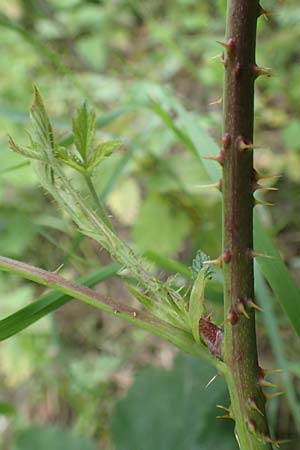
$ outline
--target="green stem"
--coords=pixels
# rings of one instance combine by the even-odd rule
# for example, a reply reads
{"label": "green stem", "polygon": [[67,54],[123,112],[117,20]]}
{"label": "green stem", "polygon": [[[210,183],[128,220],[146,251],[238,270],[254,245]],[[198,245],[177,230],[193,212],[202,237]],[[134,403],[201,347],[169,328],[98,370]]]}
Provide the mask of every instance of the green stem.
{"label": "green stem", "polygon": [[116,316],[136,325],[170,342],[182,350],[195,356],[200,357],[211,363],[220,371],[224,371],[224,364],[213,357],[208,351],[197,344],[194,340],[191,334],[166,322],[155,317],[151,314],[129,306],[108,299],[89,288],[69,281],[54,272],[50,272],[13,259],[2,257],[0,255],[0,270],[16,274],[24,278],[45,286],[55,289],[71,297],[79,300],[89,305]]}
{"label": "green stem", "polygon": [[254,83],[257,73],[257,67],[255,63],[256,27],[259,10],[258,0],[228,0],[224,68],[225,66],[224,97],[223,149],[221,153],[223,168],[222,188],[224,201],[223,214],[223,245],[224,297],[225,317],[230,319],[225,327],[224,350],[224,360],[228,368],[226,375],[231,401],[232,413],[236,422],[236,435],[241,450],[271,450],[268,426],[265,411],[265,399],[259,383],[259,371],[256,341],[254,309],[249,307],[249,300],[253,301],[254,295],[253,253],[253,196],[254,186],[253,151],[251,147],[245,148],[253,143],[254,93]]}
{"label": "green stem", "polygon": [[97,194],[93,183],[91,179],[91,177],[88,173],[84,173],[84,178],[91,194],[97,208],[97,211],[100,217],[103,221],[111,230],[113,229],[110,221],[107,215],[100,199]]}

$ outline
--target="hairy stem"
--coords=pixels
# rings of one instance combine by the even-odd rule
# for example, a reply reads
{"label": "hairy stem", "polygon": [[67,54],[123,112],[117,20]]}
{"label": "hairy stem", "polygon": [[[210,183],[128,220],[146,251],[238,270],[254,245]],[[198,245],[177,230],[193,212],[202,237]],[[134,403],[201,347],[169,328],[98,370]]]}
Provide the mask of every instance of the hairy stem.
{"label": "hairy stem", "polygon": [[264,450],[271,449],[268,426],[265,414],[265,400],[259,382],[259,371],[256,341],[254,308],[248,307],[254,296],[253,253],[253,190],[254,184],[253,155],[254,84],[257,73],[257,67],[255,62],[256,26],[260,8],[257,0],[228,0],[227,11],[226,39],[224,57],[225,76],[224,89],[224,99],[223,148],[222,152],[223,176],[222,188],[224,197],[223,218],[223,240],[224,252],[223,256],[225,311],[228,322],[225,327],[224,352],[224,360],[228,368],[227,379],[232,405],[232,413],[236,422],[236,434],[241,450]]}
{"label": "hairy stem", "polygon": [[13,259],[0,256],[0,271],[4,271],[12,273],[37,283],[57,290],[69,296],[105,312],[114,315],[138,326],[170,342],[182,350],[195,356],[200,357],[211,363],[220,371],[224,368],[224,364],[216,359],[208,352],[197,344],[194,340],[191,334],[168,323],[163,320],[161,320],[149,313],[136,308],[125,305],[123,301],[117,302],[109,299],[89,288],[85,286],[76,284],[66,279],[54,272],[50,272]]}
{"label": "hairy stem", "polygon": [[87,172],[84,176],[86,183],[94,201],[96,208],[97,206],[97,211],[100,217],[107,226],[112,230],[112,226],[108,217],[104,209],[104,207],[100,199],[97,194],[93,183],[91,177]]}

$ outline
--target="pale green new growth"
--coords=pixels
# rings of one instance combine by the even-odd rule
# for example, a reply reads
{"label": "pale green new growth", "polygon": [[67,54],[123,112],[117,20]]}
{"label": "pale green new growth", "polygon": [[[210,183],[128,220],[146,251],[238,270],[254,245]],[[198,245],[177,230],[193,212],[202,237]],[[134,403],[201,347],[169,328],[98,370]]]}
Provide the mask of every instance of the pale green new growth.
{"label": "pale green new growth", "polygon": [[[30,147],[19,147],[10,137],[9,142],[11,149],[28,157],[36,160],[35,165],[41,184],[54,198],[62,209],[67,212],[83,234],[92,238],[108,251],[114,260],[118,261],[123,267],[130,271],[131,276],[137,281],[139,289],[132,286],[127,287],[134,296],[153,316],[178,328],[189,334],[206,353],[208,352],[200,340],[198,327],[203,308],[205,280],[210,268],[203,266],[198,274],[191,293],[190,312],[186,310],[184,298],[172,288],[170,282],[163,283],[152,276],[144,259],[138,255],[123,241],[114,232],[102,205],[93,186],[89,173],[106,157],[115,149],[120,146],[120,141],[108,141],[99,145],[95,144],[95,113],[83,105],[73,120],[73,129],[75,146],[70,149],[57,145],[52,127],[39,92],[35,87],[35,96],[31,111],[31,119],[35,137],[30,137]],[[83,198],[81,194],[74,186],[72,181],[63,169],[64,163],[76,170],[85,179],[92,198]],[[92,201],[93,207],[89,206]],[[209,354],[205,355],[210,358]]]}
{"label": "pale green new growth", "polygon": [[206,269],[202,268],[199,272],[192,288],[190,296],[189,309],[189,319],[192,332],[195,340],[200,344],[199,327],[199,321],[202,315],[204,307],[204,293],[205,287]]}

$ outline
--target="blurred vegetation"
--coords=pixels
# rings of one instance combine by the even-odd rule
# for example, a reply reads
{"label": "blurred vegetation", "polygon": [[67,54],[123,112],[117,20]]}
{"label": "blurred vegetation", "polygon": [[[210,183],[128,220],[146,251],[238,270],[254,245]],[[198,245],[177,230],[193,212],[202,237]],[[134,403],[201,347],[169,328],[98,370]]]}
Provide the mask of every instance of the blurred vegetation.
{"label": "blurred vegetation", "polygon": [[[94,181],[109,209],[115,226],[153,265],[153,271],[159,271],[163,277],[178,272],[183,275],[199,248],[212,257],[219,254],[221,245],[221,213],[219,197],[196,187],[207,182],[200,161],[185,149],[175,130],[167,126],[155,105],[170,111],[170,119],[177,119],[172,105],[181,104],[192,113],[196,122],[219,141],[221,134],[221,105],[214,101],[222,96],[223,68],[216,57],[221,51],[216,41],[224,37],[225,0],[154,0],[147,2],[132,0],[9,0],[0,2],[1,73],[0,96],[0,197],[0,254],[20,259],[53,271],[63,264],[62,273],[67,277],[76,277],[111,263],[107,254],[78,233],[67,217],[58,214],[52,200],[44,195],[28,162],[8,149],[7,134],[12,134],[17,141],[24,140],[34,81],[42,92],[59,136],[67,136],[70,117],[85,99],[97,112],[99,137],[120,139],[124,146],[101,166]],[[174,423],[179,424],[190,440],[176,440],[179,449],[236,448],[230,438],[216,442],[215,408],[223,391],[222,383],[208,392],[202,389],[212,376],[206,366],[187,357],[177,357],[172,368],[175,349],[144,332],[73,302],[0,345],[0,446],[5,450],[65,449],[70,450],[150,450],[161,447],[154,441],[147,441],[152,434],[165,443],[163,449],[175,448],[170,437],[175,434]],[[264,149],[256,151],[256,166],[261,172],[280,173],[283,177],[269,181],[280,190],[264,196],[276,206],[260,211],[264,222],[277,242],[287,265],[299,286],[300,248],[300,117],[299,48],[298,48],[300,9],[297,0],[278,0],[274,13],[259,22],[257,61],[263,66],[272,68],[273,76],[258,83],[256,101],[256,142]],[[271,401],[269,413],[273,430],[296,439],[300,421],[299,391],[300,387],[299,344],[277,304],[273,302],[273,309],[258,319],[262,366],[284,365],[288,375],[277,379],[283,390],[289,390],[292,395]],[[0,313],[3,318],[41,295],[41,288],[1,272],[0,277],[1,296]],[[99,286],[99,290],[114,298],[132,301],[118,278],[114,277]],[[221,277],[217,272],[208,293],[216,317],[221,309]],[[188,386],[186,401],[182,397],[182,379],[196,386],[197,406]],[[125,395],[137,372],[148,364],[160,366],[142,371],[126,398],[117,402]],[[159,408],[153,392],[159,392],[163,406]],[[273,2],[264,0],[265,9],[274,7]],[[150,98],[154,103],[153,109],[144,107]],[[295,440],[293,449],[300,448],[300,442]]]}

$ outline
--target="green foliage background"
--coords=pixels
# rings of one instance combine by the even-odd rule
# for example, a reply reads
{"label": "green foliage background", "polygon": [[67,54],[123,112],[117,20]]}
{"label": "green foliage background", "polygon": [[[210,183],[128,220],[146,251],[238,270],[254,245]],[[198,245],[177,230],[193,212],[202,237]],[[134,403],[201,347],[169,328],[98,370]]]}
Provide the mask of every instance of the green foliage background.
{"label": "green foliage background", "polygon": [[[58,213],[51,199],[43,194],[33,170],[23,158],[8,150],[7,134],[13,135],[17,142],[26,139],[27,113],[32,97],[32,83],[36,83],[42,92],[59,136],[64,138],[70,130],[70,117],[85,99],[96,110],[99,139],[121,139],[124,147],[102,164],[94,179],[98,191],[106,202],[118,231],[149,259],[154,271],[160,271],[163,277],[179,272],[176,284],[185,283],[186,270],[199,248],[214,257],[219,254],[221,246],[221,208],[219,196],[196,187],[209,181],[199,160],[182,146],[182,138],[174,128],[176,117],[171,104],[181,104],[192,113],[196,124],[208,131],[218,141],[221,135],[221,106],[210,104],[222,95],[222,67],[215,56],[221,52],[216,40],[223,40],[225,0],[154,0],[145,3],[132,0],[97,1],[63,0],[11,0],[0,3],[1,75],[0,102],[0,253],[52,270],[63,264],[63,275],[74,278],[111,263],[108,256],[79,234],[68,218]],[[141,331],[73,302],[18,335],[1,343],[0,352],[0,445],[6,450],[21,450],[46,448],[124,450],[155,448],[135,444],[134,438],[145,443],[152,432],[164,443],[176,432],[172,427],[190,418],[181,433],[192,431],[191,441],[178,441],[184,450],[235,448],[231,440],[214,441],[216,411],[208,401],[208,392],[213,392],[213,404],[220,402],[223,388],[219,386],[210,391],[203,390],[211,375],[207,368],[186,357],[179,357],[172,366],[174,349]],[[256,142],[264,148],[256,152],[256,165],[261,172],[282,173],[282,179],[270,181],[281,190],[262,196],[276,206],[259,212],[265,224],[276,241],[295,280],[299,283],[300,250],[299,243],[300,92],[298,47],[300,10],[297,0],[265,1],[263,7],[273,9],[275,14],[259,21],[257,61],[262,65],[273,69],[274,77],[259,81],[256,100]],[[292,436],[296,450],[300,422],[299,391],[299,346],[287,319],[272,299],[272,309],[258,319],[262,366],[279,365],[286,370],[279,382],[288,393],[287,398],[272,400],[269,412],[272,427],[278,434]],[[1,298],[0,313],[4,317],[39,297],[42,291],[34,285],[0,273]],[[221,275],[217,272],[209,286],[208,300],[217,320],[221,318]],[[100,290],[113,298],[133,301],[116,277],[99,286]],[[194,383],[198,399],[197,406],[179,396],[182,378]],[[161,367],[143,371],[126,398],[119,403],[141,368],[149,364]],[[263,281],[259,279],[260,303],[270,294]],[[159,417],[155,393],[167,394]],[[163,116],[165,109],[171,113],[169,119]],[[153,109],[144,106],[155,101]],[[163,420],[166,430],[159,428]]]}

